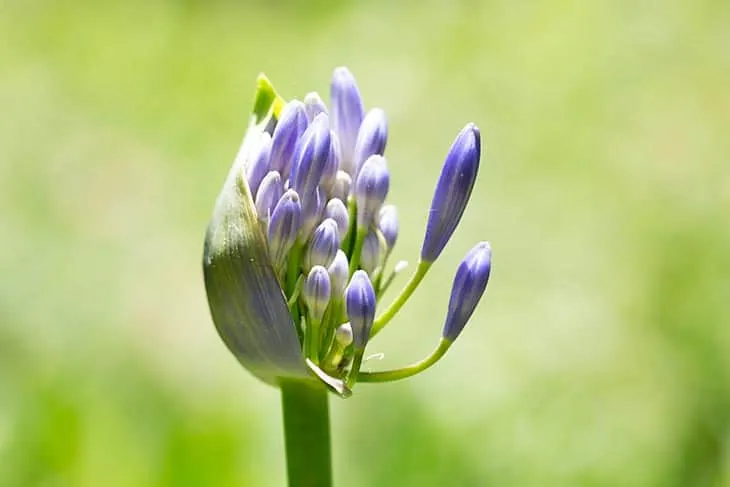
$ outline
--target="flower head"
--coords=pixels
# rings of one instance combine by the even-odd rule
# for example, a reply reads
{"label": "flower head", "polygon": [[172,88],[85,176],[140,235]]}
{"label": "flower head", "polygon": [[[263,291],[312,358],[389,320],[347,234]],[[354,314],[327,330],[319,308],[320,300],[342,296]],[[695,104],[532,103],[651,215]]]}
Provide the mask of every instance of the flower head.
{"label": "flower head", "polygon": [[[397,207],[389,203],[390,175],[384,154],[388,133],[385,111],[372,108],[367,114],[354,76],[345,68],[336,68],[332,78],[329,109],[315,91],[288,103],[278,96],[267,79],[261,75],[248,130],[215,206],[205,239],[203,265],[207,295],[213,321],[224,343],[244,366],[261,379],[276,386],[283,380],[319,380],[344,397],[356,381],[371,382],[401,378],[422,370],[414,366],[394,372],[358,373],[370,339],[389,323],[413,293],[454,232],[472,191],[480,158],[479,130],[470,123],[457,137],[448,154],[432,201],[420,262],[405,289],[377,318],[375,312],[381,296],[405,266],[401,260],[389,271],[388,259],[399,236]],[[485,289],[491,263],[489,244],[480,244],[469,253],[457,270],[439,352],[441,355],[461,332]],[[439,356],[422,363],[433,364]]]}

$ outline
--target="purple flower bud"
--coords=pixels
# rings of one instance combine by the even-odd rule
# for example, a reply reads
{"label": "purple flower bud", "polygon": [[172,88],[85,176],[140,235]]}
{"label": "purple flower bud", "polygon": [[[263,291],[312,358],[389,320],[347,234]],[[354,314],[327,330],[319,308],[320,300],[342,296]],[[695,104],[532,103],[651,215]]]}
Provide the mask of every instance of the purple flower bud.
{"label": "purple flower bud", "polygon": [[340,240],[338,234],[337,224],[334,220],[327,218],[315,229],[307,250],[304,256],[304,265],[306,269],[310,269],[316,265],[329,266],[334,260],[340,245]]}
{"label": "purple flower bud", "polygon": [[331,218],[337,223],[338,233],[340,240],[344,239],[349,227],[349,215],[346,207],[342,200],[333,197],[326,205],[324,213],[325,218]]}
{"label": "purple flower bud", "polygon": [[380,266],[382,253],[381,241],[376,232],[372,231],[369,231],[364,240],[360,260],[360,267],[370,275]]}
{"label": "purple flower bud", "polygon": [[363,165],[355,183],[354,193],[357,203],[357,223],[358,227],[368,227],[373,221],[375,216],[380,209],[388,194],[390,178],[385,158],[379,155],[374,155],[369,157]]}
{"label": "purple flower bud", "polygon": [[353,344],[356,349],[364,349],[369,338],[375,316],[376,300],[374,289],[366,272],[362,270],[359,270],[354,273],[350,282],[345,291],[345,298],[347,315],[351,325],[353,334]]}
{"label": "purple flower bud", "polygon": [[256,195],[255,204],[259,219],[263,221],[268,221],[271,213],[283,194],[283,183],[280,174],[276,171],[270,171],[262,181],[260,186]]}
{"label": "purple flower bud", "polygon": [[340,298],[344,296],[344,292],[349,278],[349,261],[344,251],[338,249],[335,258],[328,268],[329,273],[332,286],[332,295]]}
{"label": "purple flower bud", "polygon": [[277,204],[271,214],[268,230],[268,234],[269,250],[275,269],[281,269],[285,262],[289,251],[296,240],[301,222],[301,206],[299,198],[297,194],[294,190],[287,190]]}
{"label": "purple flower bud", "polygon": [[340,165],[340,148],[339,141],[335,133],[331,129],[330,134],[330,151],[322,174],[321,185],[327,194],[330,194],[333,187],[337,180],[337,175]]}
{"label": "purple flower bud", "polygon": [[351,176],[347,173],[341,170],[337,172],[335,182],[330,192],[331,198],[336,198],[342,200],[343,202],[347,201],[348,197],[350,193],[352,182]]}
{"label": "purple flower bud", "polygon": [[307,126],[307,117],[304,104],[300,101],[296,100],[292,100],[284,107],[279,121],[274,131],[272,139],[271,158],[270,168],[276,170],[286,179],[290,171],[295,148],[298,140],[306,130]]}
{"label": "purple flower bud", "polygon": [[357,179],[357,174],[366,160],[372,155],[383,155],[387,143],[388,127],[385,112],[379,108],[373,108],[366,115],[360,127],[354,148],[353,156],[354,172],[354,178]]}
{"label": "purple flower bud", "polygon": [[432,262],[436,260],[452,235],[461,218],[472,191],[478,170],[480,157],[480,131],[474,124],[470,123],[458,134],[447,156],[436,187],[431,205],[426,231],[421,253],[421,259],[426,262]]}
{"label": "purple flower bud", "polygon": [[271,137],[268,133],[264,132],[251,153],[246,164],[246,171],[245,175],[252,195],[256,195],[261,182],[268,172],[270,165],[270,158],[272,146],[272,141]]}
{"label": "purple flower bud", "polygon": [[382,207],[379,213],[377,225],[385,240],[387,246],[388,252],[392,250],[396,243],[399,230],[398,215],[395,205],[387,204]]}
{"label": "purple flower bud", "polygon": [[346,67],[338,67],[334,71],[331,83],[330,95],[332,126],[341,142],[342,169],[351,174],[354,168],[353,161],[353,153],[358,132],[364,116],[364,108],[362,99],[354,77]]}
{"label": "purple flower bud", "polygon": [[458,267],[452,287],[447,316],[444,325],[442,337],[450,341],[454,341],[462,331],[473,312],[484,292],[489,278],[491,266],[491,248],[488,242],[481,242],[469,251]]}
{"label": "purple flower bud", "polygon": [[317,92],[310,92],[304,97],[304,101],[305,109],[308,121],[311,123],[314,118],[320,113],[324,113],[327,114],[328,112],[327,108],[324,102]]}
{"label": "purple flower bud", "polygon": [[315,265],[310,271],[304,283],[302,290],[302,298],[308,307],[313,319],[320,321],[322,318],[330,300],[331,291],[330,278],[326,269],[319,265]]}
{"label": "purple flower bud", "polygon": [[302,223],[299,237],[302,242],[306,242],[309,238],[312,232],[321,220],[325,206],[325,199],[323,193],[318,186],[313,193],[306,199],[303,199],[302,204]]}
{"label": "purple flower bud", "polygon": [[319,114],[303,134],[295,152],[291,173],[291,187],[296,190],[303,200],[307,200],[320,183],[330,152],[330,133],[327,115]]}

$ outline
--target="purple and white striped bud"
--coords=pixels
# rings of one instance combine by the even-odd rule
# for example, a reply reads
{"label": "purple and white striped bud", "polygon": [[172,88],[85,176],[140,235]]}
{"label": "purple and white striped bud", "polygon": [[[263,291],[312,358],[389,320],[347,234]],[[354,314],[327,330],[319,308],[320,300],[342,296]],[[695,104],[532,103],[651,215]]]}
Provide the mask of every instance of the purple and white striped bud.
{"label": "purple and white striped bud", "polygon": [[346,207],[342,200],[335,198],[328,201],[324,213],[325,218],[331,218],[337,223],[338,233],[340,240],[344,239],[349,229],[349,215]]}
{"label": "purple and white striped bud", "polygon": [[357,179],[357,174],[366,160],[373,155],[383,155],[387,144],[388,128],[385,112],[379,108],[373,108],[367,114],[363,120],[359,130],[353,152],[354,178]]}
{"label": "purple and white striped bud", "polygon": [[309,92],[304,98],[304,103],[307,119],[311,123],[312,121],[318,114],[323,113],[327,114],[328,112],[326,105],[318,93],[314,92]]}
{"label": "purple and white striped bud", "polygon": [[295,152],[294,159],[291,171],[290,186],[295,189],[303,200],[307,200],[319,185],[330,153],[330,134],[328,118],[326,114],[318,114],[303,134]]}
{"label": "purple and white striped bud", "polygon": [[390,177],[385,158],[379,155],[374,155],[369,157],[363,165],[355,183],[354,193],[357,204],[357,226],[361,228],[370,226],[385,200],[389,190]]}
{"label": "purple and white striped bud", "polygon": [[333,128],[340,140],[341,145],[342,169],[351,174],[354,170],[353,155],[358,132],[364,116],[364,108],[362,99],[354,77],[346,67],[337,67],[333,73],[330,90],[330,114]]}
{"label": "purple and white striped bud", "polygon": [[245,167],[245,176],[249,186],[252,195],[256,195],[261,182],[268,172],[270,167],[270,160],[272,145],[272,141],[271,137],[268,133],[263,132],[260,137],[251,153]]}
{"label": "purple and white striped bud", "polygon": [[383,250],[384,242],[382,242],[377,233],[371,230],[366,234],[363,244],[360,260],[360,267],[372,276],[375,271],[381,264],[381,258],[383,254]]}
{"label": "purple and white striped bud", "polygon": [[313,193],[307,198],[302,200],[302,224],[299,238],[302,242],[306,242],[314,229],[319,223],[322,217],[326,203],[324,195],[321,189],[318,186]]}
{"label": "purple and white striped bud", "polygon": [[302,297],[313,319],[317,321],[321,321],[329,302],[331,294],[331,287],[329,274],[323,266],[315,265],[310,271],[304,282],[302,290]]}
{"label": "purple and white striped bud", "polygon": [[330,192],[330,197],[339,199],[346,203],[349,196],[352,184],[352,179],[350,175],[344,171],[341,170],[337,172],[335,182]]}
{"label": "purple and white striped bud", "polygon": [[284,179],[288,178],[293,159],[295,148],[299,139],[306,130],[308,122],[304,104],[298,100],[291,100],[284,108],[274,131],[272,139],[271,157],[270,168],[278,171],[282,175]]}
{"label": "purple and white striped bud", "polygon": [[304,256],[304,263],[305,269],[310,269],[317,265],[328,267],[334,260],[340,245],[340,240],[338,234],[337,224],[334,220],[327,218],[315,229],[307,250]]}
{"label": "purple and white striped bud", "polygon": [[337,180],[337,172],[339,171],[340,163],[340,150],[339,141],[335,132],[331,130],[330,133],[330,152],[321,177],[321,185],[327,194],[330,194]]}
{"label": "purple and white striped bud", "polygon": [[491,248],[489,242],[481,242],[469,251],[458,267],[453,283],[451,293],[447,315],[442,334],[443,338],[453,342],[461,332],[474,311],[486,288],[491,268]]}
{"label": "purple and white striped bud", "polygon": [[421,259],[425,262],[432,262],[436,260],[452,235],[462,216],[472,191],[478,171],[480,156],[480,131],[474,124],[470,123],[458,134],[446,158],[432,201],[424,240],[421,253]]}
{"label": "purple and white striped bud", "polygon": [[283,183],[280,174],[276,171],[270,171],[262,181],[257,193],[255,201],[255,205],[259,219],[266,222],[269,220],[270,215],[282,196],[283,192]]}
{"label": "purple and white striped bud", "polygon": [[388,253],[392,250],[396,243],[398,237],[399,227],[397,209],[394,205],[388,204],[383,206],[379,212],[377,226],[378,229],[384,237]]}
{"label": "purple and white striped bud", "polygon": [[296,240],[301,224],[301,205],[299,197],[295,191],[290,189],[286,191],[277,204],[271,214],[268,231],[269,252],[275,269],[281,269],[286,261],[288,253]]}
{"label": "purple and white striped bud", "polygon": [[366,272],[362,270],[358,270],[353,275],[345,291],[345,299],[347,315],[351,325],[353,334],[353,342],[355,349],[363,350],[367,344],[373,324],[374,320],[376,304],[376,296],[371,282]]}
{"label": "purple and white striped bud", "polygon": [[332,286],[332,295],[338,298],[343,298],[349,277],[349,262],[346,255],[343,250],[338,250],[336,254],[335,258],[328,268],[329,273]]}

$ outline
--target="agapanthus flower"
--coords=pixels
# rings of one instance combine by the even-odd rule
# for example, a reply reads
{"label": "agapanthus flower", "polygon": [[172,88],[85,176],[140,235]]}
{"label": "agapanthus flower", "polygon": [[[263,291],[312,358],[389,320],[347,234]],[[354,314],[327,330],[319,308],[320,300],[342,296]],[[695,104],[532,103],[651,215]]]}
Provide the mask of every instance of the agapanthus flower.
{"label": "agapanthus flower", "polygon": [[383,292],[407,265],[401,260],[391,267],[389,260],[398,237],[398,214],[390,191],[390,164],[385,155],[388,127],[384,109],[366,109],[353,74],[345,67],[335,69],[330,87],[330,106],[314,91],[300,100],[283,100],[263,75],[259,77],[254,107],[243,143],[217,201],[206,235],[203,264],[206,288],[213,321],[223,341],[240,362],[256,376],[273,385],[292,379],[320,381],[344,397],[355,383],[394,380],[416,374],[437,361],[463,329],[484,292],[491,268],[491,247],[485,242],[476,245],[459,266],[446,312],[442,336],[436,351],[419,363],[393,371],[373,372],[360,370],[369,341],[391,321],[412,294],[451,238],[464,212],[476,180],[481,153],[480,132],[474,124],[467,124],[459,133],[447,155],[432,200],[420,258],[412,276],[400,294],[377,314]]}

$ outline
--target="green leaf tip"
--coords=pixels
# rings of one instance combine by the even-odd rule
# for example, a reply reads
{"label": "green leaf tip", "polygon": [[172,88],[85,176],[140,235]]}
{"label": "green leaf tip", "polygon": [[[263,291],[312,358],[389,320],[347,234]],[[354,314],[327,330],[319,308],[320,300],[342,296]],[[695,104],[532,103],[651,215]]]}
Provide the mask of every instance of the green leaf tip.
{"label": "green leaf tip", "polygon": [[271,113],[277,120],[285,103],[283,99],[279,96],[268,78],[264,73],[260,73],[257,78],[256,85],[257,85],[252,112],[255,118],[255,123],[259,123]]}

